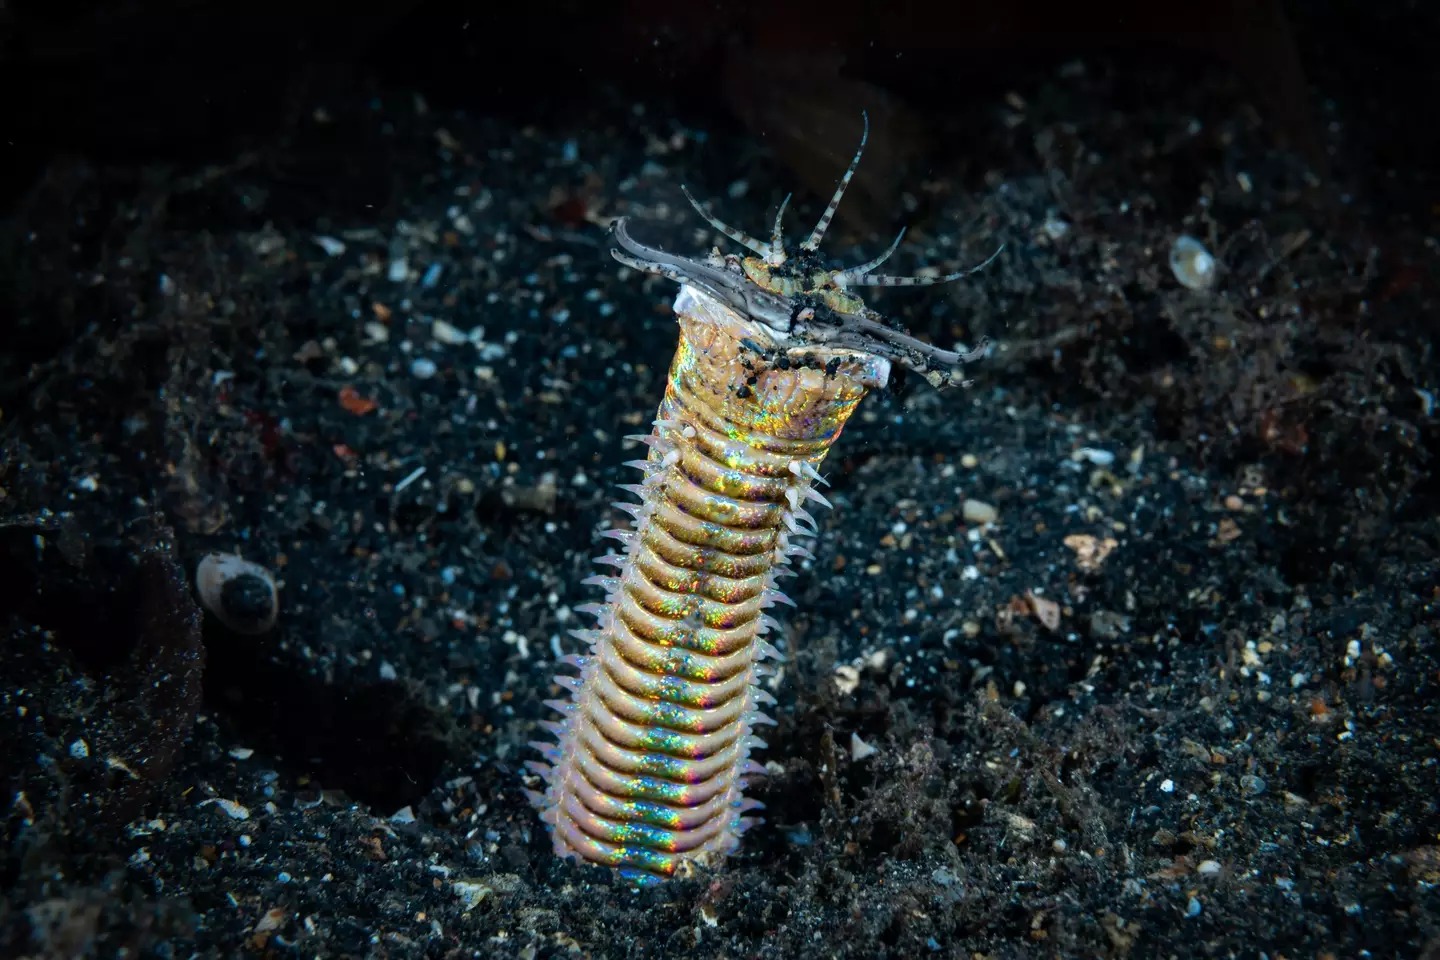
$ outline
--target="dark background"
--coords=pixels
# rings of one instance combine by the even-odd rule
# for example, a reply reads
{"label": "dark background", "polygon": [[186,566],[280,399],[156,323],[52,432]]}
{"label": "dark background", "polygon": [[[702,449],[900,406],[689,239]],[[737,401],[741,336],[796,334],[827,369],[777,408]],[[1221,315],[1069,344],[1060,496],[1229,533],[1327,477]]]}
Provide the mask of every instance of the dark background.
{"label": "dark background", "polygon": [[[666,5],[627,0],[605,3],[549,0],[500,5],[393,0],[378,13],[354,12],[366,5],[282,4],[229,0],[137,0],[125,3],[32,2],[8,5],[0,15],[0,87],[7,91],[3,129],[10,173],[0,184],[0,210],[7,210],[56,154],[79,150],[97,163],[220,161],[284,128],[291,111],[366,77],[417,90],[437,105],[539,118],[583,104],[600,83],[637,97],[663,92],[678,96],[696,113],[732,118],[763,135],[784,124],[797,102],[851,93],[859,103],[834,103],[846,116],[845,138],[862,101],[883,96],[895,111],[982,102],[1014,78],[1082,56],[1102,54],[1120,63],[1154,60],[1232,65],[1281,134],[1323,168],[1340,162],[1348,183],[1364,183],[1374,200],[1426,210],[1437,200],[1433,174],[1422,178],[1425,195],[1387,195],[1388,169],[1398,164],[1433,171],[1440,156],[1432,108],[1440,88],[1440,36],[1435,5],[1421,2],[1218,0],[1193,5],[1117,0],[1077,3],[1026,0],[1004,3],[727,2]],[[1338,100],[1343,115],[1364,127],[1346,139],[1364,145],[1363,155],[1327,159],[1319,146],[1314,88]],[[1148,91],[1138,84],[1131,94],[1142,105]]]}

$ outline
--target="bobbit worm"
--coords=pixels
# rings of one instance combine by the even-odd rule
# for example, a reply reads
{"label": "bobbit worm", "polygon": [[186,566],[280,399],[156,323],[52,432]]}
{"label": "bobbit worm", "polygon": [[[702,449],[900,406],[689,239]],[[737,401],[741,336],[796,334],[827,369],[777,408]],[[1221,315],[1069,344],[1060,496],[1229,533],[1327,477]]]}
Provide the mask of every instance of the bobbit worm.
{"label": "bobbit worm", "polygon": [[861,159],[868,134],[868,116],[859,148],[818,223],[793,254],[784,246],[782,202],[768,243],[728,226],[684,194],[709,225],[754,254],[743,258],[714,251],[697,261],[634,241],[625,218],[612,224],[613,258],[636,271],[660,275],[680,285],[673,307],[681,333],[652,433],[632,438],[648,446],[639,483],[621,485],[638,500],[614,505],[635,518],[630,528],[605,531],[620,547],[596,560],[609,570],[584,582],[604,588],[605,600],[579,608],[597,618],[594,628],[571,631],[589,649],[561,661],[579,672],[554,678],[571,697],[547,702],[561,716],[542,724],[556,740],[532,744],[545,758],[526,765],[543,780],[544,790],[529,792],[560,856],[614,868],[637,883],[661,880],[699,865],[714,866],[735,849],[761,804],[742,795],[748,779],[765,772],[750,754],[766,745],[752,731],[774,721],[760,710],[775,699],[758,685],[781,655],[770,640],[780,628],[767,608],[792,602],[776,585],[795,559],[813,556],[801,541],[818,531],[807,504],[827,505],[818,468],[867,391],[885,386],[894,362],[918,371],[937,388],[957,381],[964,364],[984,354],[947,352],[895,330],[851,291],[854,287],[927,285],[954,281],[988,265],[937,277],[897,277],[874,272],[896,251],[904,230],[879,258],[845,269],[827,269],[817,250]]}

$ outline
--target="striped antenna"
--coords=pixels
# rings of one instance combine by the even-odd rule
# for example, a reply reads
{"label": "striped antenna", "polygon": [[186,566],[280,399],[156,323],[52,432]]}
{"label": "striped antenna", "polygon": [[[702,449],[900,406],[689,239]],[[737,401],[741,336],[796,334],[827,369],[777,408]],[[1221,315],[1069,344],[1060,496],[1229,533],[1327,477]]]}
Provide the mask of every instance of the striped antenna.
{"label": "striped antenna", "polygon": [[767,263],[771,266],[778,266],[783,264],[786,259],[782,226],[782,219],[792,195],[788,193],[780,205],[774,221],[770,251],[766,258]]}
{"label": "striped antenna", "polygon": [[966,277],[984,269],[990,265],[1004,249],[1004,243],[991,256],[977,266],[959,272],[933,277],[880,275],[866,274],[858,276],[847,276],[851,271],[846,271],[846,284],[853,286],[925,286],[942,284]]}
{"label": "striped antenna", "polygon": [[808,252],[816,251],[837,210],[847,188],[852,179],[862,155],[868,139],[868,112],[862,111],[864,126],[861,142],[851,163],[819,221],[807,239],[800,244],[801,250]]}
{"label": "striped antenna", "polygon": [[731,227],[709,214],[693,196],[683,184],[681,190],[688,201],[710,226],[722,234],[739,243],[760,256],[769,259],[772,255],[772,249],[769,245],[750,236],[742,231]]}
{"label": "striped antenna", "polygon": [[869,274],[873,270],[881,265],[895,253],[905,234],[907,228],[902,228],[895,239],[886,251],[879,256],[863,264],[832,274],[832,281],[842,288]]}

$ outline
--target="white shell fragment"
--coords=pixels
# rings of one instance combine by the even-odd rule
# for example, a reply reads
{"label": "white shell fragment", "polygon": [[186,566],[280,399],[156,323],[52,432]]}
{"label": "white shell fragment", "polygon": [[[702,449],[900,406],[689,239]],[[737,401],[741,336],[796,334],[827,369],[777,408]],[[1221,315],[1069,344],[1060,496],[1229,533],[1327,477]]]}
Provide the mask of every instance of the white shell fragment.
{"label": "white shell fragment", "polygon": [[1217,271],[1217,261],[1199,241],[1188,235],[1181,235],[1174,241],[1169,256],[1169,264],[1173,274],[1182,285],[1193,290],[1206,290],[1213,285]]}
{"label": "white shell fragment", "polygon": [[205,806],[213,804],[227,816],[232,819],[244,821],[250,819],[251,814],[249,808],[237,802],[221,798],[210,798],[200,802],[198,806]]}
{"label": "white shell fragment", "polygon": [[1113,465],[1116,456],[1113,452],[1098,448],[1082,447],[1072,452],[1071,459],[1076,462],[1085,461],[1097,466],[1106,467]]}
{"label": "white shell fragment", "polygon": [[273,627],[278,615],[278,593],[274,578],[268,569],[234,554],[212,553],[204,557],[196,568],[196,584],[201,604],[225,626],[237,633],[252,635],[264,633]]}
{"label": "white shell fragment", "polygon": [[834,669],[834,681],[840,694],[846,696],[850,695],[858,688],[860,681],[860,672],[852,665],[840,665]]}
{"label": "white shell fragment", "polygon": [[851,741],[851,754],[852,762],[859,762],[870,757],[878,752],[878,748],[871,744],[867,743],[861,739],[858,733],[852,732]]}

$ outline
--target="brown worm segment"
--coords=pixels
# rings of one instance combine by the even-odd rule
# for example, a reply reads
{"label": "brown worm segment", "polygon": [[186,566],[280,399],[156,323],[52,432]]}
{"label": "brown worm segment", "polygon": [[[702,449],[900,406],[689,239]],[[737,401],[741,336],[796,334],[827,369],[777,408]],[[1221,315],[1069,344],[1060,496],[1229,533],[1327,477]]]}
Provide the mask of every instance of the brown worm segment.
{"label": "brown worm segment", "polygon": [[695,864],[714,864],[737,847],[759,803],[743,797],[747,779],[764,771],[749,755],[764,744],[752,730],[773,721],[759,709],[775,700],[757,685],[781,654],[767,638],[780,627],[766,610],[777,603],[794,605],[775,583],[795,558],[812,556],[799,541],[817,532],[806,503],[830,504],[814,485],[824,483],[817,469],[866,392],[886,385],[893,361],[917,370],[938,388],[958,381],[964,363],[982,356],[986,345],[965,354],[941,350],[889,327],[848,288],[869,285],[921,285],[953,281],[984,267],[934,278],[894,277],[872,273],[898,248],[899,237],[882,256],[852,270],[826,270],[816,252],[864,150],[865,138],[818,223],[793,257],[784,248],[779,215],[768,244],[726,225],[686,196],[710,225],[757,255],[745,258],[713,252],[700,262],[635,242],[624,218],[613,224],[614,258],[634,270],[661,275],[681,285],[674,306],[681,334],[652,433],[634,438],[649,447],[646,459],[629,463],[644,474],[640,483],[621,485],[639,500],[615,505],[635,518],[631,528],[605,531],[621,548],[596,560],[613,569],[585,581],[605,588],[605,601],[581,609],[597,616],[595,628],[571,632],[590,649],[563,660],[580,674],[555,678],[572,695],[548,703],[561,717],[543,724],[556,742],[533,744],[545,758],[526,765],[545,782],[545,791],[530,793],[559,855],[614,868],[638,882],[662,879]]}

